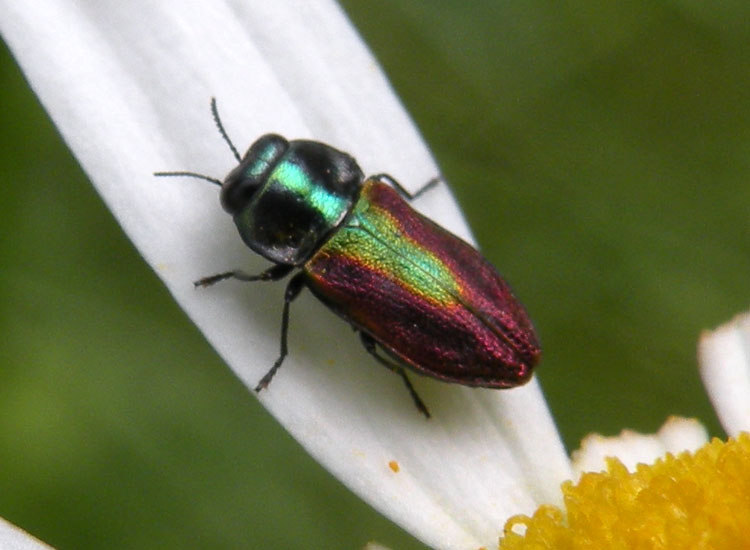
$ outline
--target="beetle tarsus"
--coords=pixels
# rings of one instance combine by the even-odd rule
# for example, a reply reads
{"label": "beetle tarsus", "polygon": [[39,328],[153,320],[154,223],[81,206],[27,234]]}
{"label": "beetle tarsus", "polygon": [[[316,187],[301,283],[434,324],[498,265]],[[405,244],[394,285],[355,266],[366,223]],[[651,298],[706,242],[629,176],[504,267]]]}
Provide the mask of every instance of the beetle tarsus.
{"label": "beetle tarsus", "polygon": [[400,375],[406,387],[409,392],[416,407],[427,419],[431,418],[431,415],[428,409],[420,397],[417,393],[410,381],[404,369],[405,368],[393,368],[392,370]]}
{"label": "beetle tarsus", "polygon": [[195,287],[205,287],[210,286],[218,282],[235,276],[235,272],[231,271],[217,274],[210,276],[204,277],[198,280],[193,283]]}
{"label": "beetle tarsus", "polygon": [[275,374],[281,365],[286,355],[286,353],[278,358],[272,367],[261,379],[254,389],[255,392],[257,393],[266,388],[267,388]]}
{"label": "beetle tarsus", "polygon": [[417,393],[410,381],[403,367],[391,361],[380,355],[377,351],[376,342],[372,336],[360,331],[360,339],[367,352],[375,358],[380,363],[392,371],[400,375],[416,407],[427,419],[431,418],[429,411],[424,403]]}

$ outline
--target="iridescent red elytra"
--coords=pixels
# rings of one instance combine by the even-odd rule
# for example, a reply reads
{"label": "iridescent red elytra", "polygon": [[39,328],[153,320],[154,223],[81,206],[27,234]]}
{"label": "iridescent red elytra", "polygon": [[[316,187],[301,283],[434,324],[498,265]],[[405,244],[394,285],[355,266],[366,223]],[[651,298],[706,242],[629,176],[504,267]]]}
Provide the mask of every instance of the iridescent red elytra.
{"label": "iridescent red elytra", "polygon": [[255,389],[259,391],[267,386],[287,355],[287,335],[290,304],[304,287],[357,330],[365,348],[375,359],[401,376],[419,410],[429,418],[429,412],[408,379],[404,367],[443,381],[476,387],[511,388],[527,382],[540,358],[540,346],[527,313],[498,272],[478,251],[415,210],[407,203],[438,181],[434,180],[412,196],[387,174],[365,178],[354,158],[323,143],[304,140],[289,141],[273,133],[260,137],[242,158],[226,135],[212,99],[212,111],[218,127],[240,164],[222,181],[192,172],[160,172],[155,175],[199,177],[221,186],[221,203],[232,216],[246,245],[275,264],[261,274],[250,275],[240,271],[225,272],[198,280],[195,286],[207,286],[226,279],[276,281],[295,271],[287,286],[283,308],[280,356]]}

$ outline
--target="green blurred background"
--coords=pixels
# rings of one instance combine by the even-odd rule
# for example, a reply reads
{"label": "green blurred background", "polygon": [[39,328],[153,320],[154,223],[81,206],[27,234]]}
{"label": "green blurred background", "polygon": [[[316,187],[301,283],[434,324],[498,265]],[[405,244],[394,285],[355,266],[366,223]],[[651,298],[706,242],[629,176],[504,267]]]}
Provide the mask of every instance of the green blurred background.
{"label": "green blurred background", "polygon": [[[534,317],[546,352],[538,374],[569,450],[589,431],[615,434],[625,427],[652,433],[671,414],[699,417],[714,435],[723,435],[705,396],[696,371],[695,348],[698,335],[750,306],[750,4],[743,1],[600,2],[386,1],[345,0],[344,5],[385,68],[441,164],[485,253],[506,274]],[[349,493],[301,451],[220,361],[126,239],[70,155],[4,48],[0,71],[2,98],[0,286],[0,514],[61,549],[264,548],[356,549],[372,538],[402,550],[423,547]]]}

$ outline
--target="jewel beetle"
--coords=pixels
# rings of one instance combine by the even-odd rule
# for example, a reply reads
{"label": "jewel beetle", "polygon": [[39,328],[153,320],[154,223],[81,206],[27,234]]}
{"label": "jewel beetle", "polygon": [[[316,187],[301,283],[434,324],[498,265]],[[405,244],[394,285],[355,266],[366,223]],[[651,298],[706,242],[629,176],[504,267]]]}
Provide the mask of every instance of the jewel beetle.
{"label": "jewel beetle", "polygon": [[245,245],[274,264],[258,275],[234,270],[199,279],[195,286],[206,286],[231,278],[247,281],[277,281],[291,274],[284,296],[279,357],[255,388],[256,392],[266,388],[287,355],[287,339],[290,305],[305,287],[324,304],[355,328],[366,351],[382,364],[400,375],[418,409],[429,418],[429,412],[409,381],[404,368],[444,381],[473,387],[510,388],[527,382],[542,353],[528,314],[494,267],[473,247],[410,207],[409,202],[438,181],[434,180],[412,195],[395,180],[384,174],[366,178],[353,157],[324,143],[306,140],[288,140],[274,133],[261,136],[242,157],[226,134],[213,98],[210,106],[218,129],[239,163],[223,181],[193,172],[156,172],[157,176],[184,176],[200,178],[221,186],[221,206],[232,216]]}

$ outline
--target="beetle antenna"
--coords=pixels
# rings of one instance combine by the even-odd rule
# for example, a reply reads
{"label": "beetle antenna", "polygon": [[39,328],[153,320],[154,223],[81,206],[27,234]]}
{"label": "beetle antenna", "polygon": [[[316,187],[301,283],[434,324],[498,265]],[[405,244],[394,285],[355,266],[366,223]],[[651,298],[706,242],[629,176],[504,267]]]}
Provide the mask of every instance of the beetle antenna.
{"label": "beetle antenna", "polygon": [[228,136],[222,123],[219,115],[217,107],[216,98],[212,96],[211,101],[211,109],[214,120],[219,131],[221,135],[230,148],[238,163],[242,160],[240,155],[238,151]]}
{"label": "beetle antenna", "polygon": [[222,182],[215,178],[201,174],[192,172],[184,171],[176,171],[174,172],[155,172],[153,176],[162,176],[173,177],[171,176],[179,177],[177,176],[191,177],[204,180],[219,186],[222,187]]}

